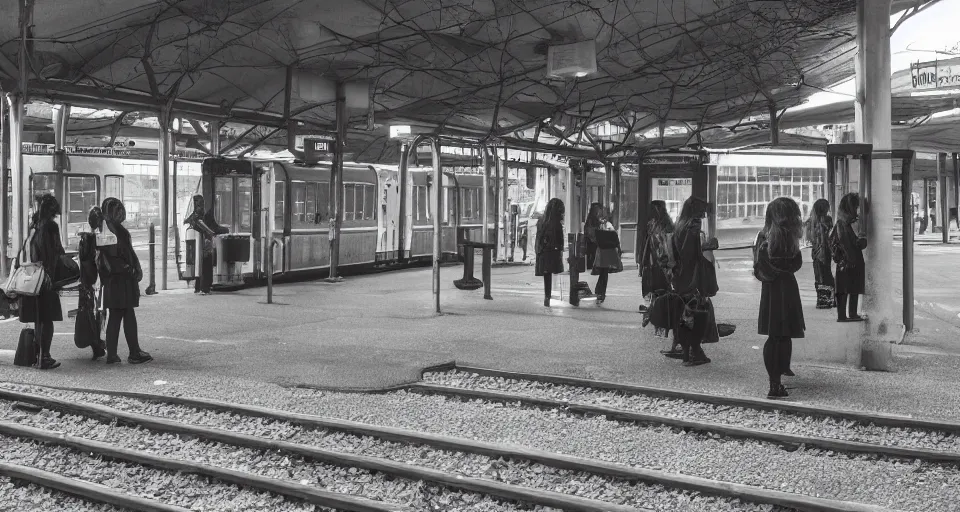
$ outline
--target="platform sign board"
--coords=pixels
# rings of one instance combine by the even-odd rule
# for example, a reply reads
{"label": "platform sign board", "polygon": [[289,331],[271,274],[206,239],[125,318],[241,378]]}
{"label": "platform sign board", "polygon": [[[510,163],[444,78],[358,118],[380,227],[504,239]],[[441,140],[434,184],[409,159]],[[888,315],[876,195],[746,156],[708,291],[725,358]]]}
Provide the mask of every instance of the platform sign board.
{"label": "platform sign board", "polygon": [[893,74],[892,81],[892,94],[897,95],[908,95],[914,92],[960,90],[960,58],[948,59],[949,60],[912,63],[909,70],[902,70]]}
{"label": "platform sign board", "polygon": [[333,157],[335,139],[308,138],[304,140],[304,154],[306,162],[318,162],[322,160],[329,159]]}

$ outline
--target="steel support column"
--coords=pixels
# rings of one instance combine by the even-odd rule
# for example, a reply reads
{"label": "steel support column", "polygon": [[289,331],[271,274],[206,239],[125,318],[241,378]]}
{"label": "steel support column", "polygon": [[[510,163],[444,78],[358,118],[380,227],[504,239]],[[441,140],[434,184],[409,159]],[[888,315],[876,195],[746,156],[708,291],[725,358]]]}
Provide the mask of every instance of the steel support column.
{"label": "steel support column", "polygon": [[[171,116],[170,109],[165,108],[159,113],[160,134],[158,145],[159,187],[160,203],[161,236],[160,269],[160,279],[161,291],[168,290],[167,274],[169,243],[169,231],[170,221],[169,216],[170,194],[170,168]],[[212,204],[204,206],[210,208]]]}
{"label": "steel support column", "polygon": [[942,242],[945,244],[949,243],[949,226],[950,222],[949,211],[949,195],[947,189],[947,153],[939,153],[937,160],[937,216],[941,228]]}
{"label": "steel support column", "polygon": [[405,262],[406,256],[406,241],[407,217],[406,212],[408,207],[407,202],[407,196],[409,191],[408,182],[408,163],[411,144],[407,141],[402,141],[401,145],[399,169],[399,207],[398,230],[398,259]]}
{"label": "steel support column", "polygon": [[912,179],[915,160],[915,154],[911,151],[908,159],[904,158],[901,173],[902,190],[901,194],[902,236],[902,249],[903,271],[902,286],[903,308],[903,323],[907,332],[913,331],[914,325],[914,221],[912,205]]}
{"label": "steel support column", "polygon": [[710,208],[707,219],[707,232],[709,237],[717,237],[717,205],[718,183],[718,166],[708,164],[704,166],[707,174],[707,200],[710,205]]}
{"label": "steel support column", "polygon": [[500,213],[499,217],[501,220],[501,244],[503,251],[498,258],[499,261],[507,262],[509,247],[509,172],[508,149],[505,145],[503,148],[503,157],[501,161],[501,179],[502,181],[501,185],[502,191],[500,198]]}
{"label": "steel support column", "polygon": [[489,235],[489,202],[490,178],[492,163],[489,149],[485,145],[481,149],[481,156],[483,169],[481,206],[482,224],[481,242],[488,243]]}
{"label": "steel support column", "polygon": [[647,224],[649,220],[650,206],[652,194],[652,183],[649,169],[644,166],[643,161],[643,154],[638,155],[638,180],[637,185],[638,189],[637,196],[638,200],[637,223],[637,232],[635,246],[635,261],[640,265],[641,255],[647,234]]}
{"label": "steel support column", "polygon": [[340,239],[342,234],[343,204],[344,189],[343,178],[344,150],[347,125],[345,87],[343,82],[338,82],[336,88],[336,134],[334,144],[334,159],[330,183],[330,196],[331,211],[333,212],[330,236],[330,263],[328,280],[333,281],[339,280],[338,274]]}
{"label": "steel support column", "polygon": [[222,124],[220,121],[209,122],[210,150],[210,154],[218,158],[221,154],[221,143],[220,132]]}
{"label": "steel support column", "polygon": [[9,242],[10,210],[9,197],[7,193],[9,180],[9,170],[7,159],[9,151],[8,140],[9,131],[7,127],[6,118],[7,104],[5,94],[0,89],[0,277],[6,278],[9,274],[7,249]]}
{"label": "steel support column", "polygon": [[437,314],[441,314],[440,303],[440,279],[441,237],[442,194],[443,196],[441,158],[441,146],[439,137],[433,137],[431,141],[432,162],[434,177],[433,187],[434,191],[433,234],[433,288],[435,303],[435,310]]}
{"label": "steel support column", "polygon": [[[893,312],[895,295],[892,282],[889,278],[892,273],[893,231],[892,169],[889,160],[879,160],[870,168],[869,185],[869,202],[864,209],[868,246],[865,252],[866,268],[866,292],[863,303],[867,319],[860,334],[859,365],[869,370],[889,370],[892,357],[891,343],[897,340],[896,318]],[[857,0],[857,36],[858,48],[856,72],[857,92],[855,106],[856,129],[858,142],[870,144],[877,149],[888,150],[891,146],[891,85],[890,16],[891,0]]]}

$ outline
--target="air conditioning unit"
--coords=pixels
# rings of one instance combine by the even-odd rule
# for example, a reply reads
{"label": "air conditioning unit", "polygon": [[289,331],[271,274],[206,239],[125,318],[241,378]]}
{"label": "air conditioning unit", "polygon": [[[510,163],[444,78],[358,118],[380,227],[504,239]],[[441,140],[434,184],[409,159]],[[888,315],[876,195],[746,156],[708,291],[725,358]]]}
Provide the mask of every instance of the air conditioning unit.
{"label": "air conditioning unit", "polygon": [[597,71],[596,54],[596,42],[591,40],[561,45],[550,45],[547,50],[547,78],[557,78],[584,77]]}

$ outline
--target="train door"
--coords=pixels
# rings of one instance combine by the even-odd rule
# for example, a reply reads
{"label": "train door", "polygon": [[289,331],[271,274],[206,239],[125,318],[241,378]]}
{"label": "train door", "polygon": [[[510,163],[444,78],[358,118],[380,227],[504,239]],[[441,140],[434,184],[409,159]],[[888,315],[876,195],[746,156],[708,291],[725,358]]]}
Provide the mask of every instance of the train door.
{"label": "train door", "polygon": [[381,192],[379,198],[378,244],[377,250],[379,260],[393,260],[398,258],[398,246],[397,220],[399,216],[399,192],[398,175],[389,171],[383,170],[378,173],[378,180]]}
{"label": "train door", "polygon": [[459,189],[455,175],[448,173],[443,173],[442,177],[441,226],[441,237],[442,242],[441,253],[452,254],[458,254],[457,239],[457,229],[460,223],[459,212]]}
{"label": "train door", "polygon": [[215,219],[219,225],[228,229],[228,233],[214,237],[215,255],[213,285],[230,286],[243,284],[244,278],[253,274],[256,239],[260,232],[260,227],[254,221],[254,210],[260,209],[260,184],[255,167],[248,161],[233,161],[214,159],[208,159],[203,162],[203,192],[205,203],[208,209],[212,205]]}

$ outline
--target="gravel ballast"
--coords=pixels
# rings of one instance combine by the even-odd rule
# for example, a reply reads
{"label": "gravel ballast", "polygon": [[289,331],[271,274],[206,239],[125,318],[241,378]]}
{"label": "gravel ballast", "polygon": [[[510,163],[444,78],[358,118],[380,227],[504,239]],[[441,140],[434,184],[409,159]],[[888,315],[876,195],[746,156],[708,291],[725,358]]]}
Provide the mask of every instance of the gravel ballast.
{"label": "gravel ballast", "polygon": [[127,509],[121,508],[111,505],[90,502],[62,492],[45,488],[34,484],[25,484],[21,482],[17,482],[5,476],[0,476],[0,510],[23,512],[132,512]]}
{"label": "gravel ballast", "polygon": [[[953,466],[845,455],[819,450],[798,449],[791,452],[773,444],[679,431],[663,427],[642,427],[594,418],[577,417],[557,411],[474,401],[469,402],[405,392],[369,395],[301,390],[290,409],[305,413],[497,443],[519,445],[570,455],[825,498],[869,503],[904,510],[950,510],[950,504],[960,501],[960,472]],[[42,388],[20,387],[25,391],[46,394],[68,400],[88,401],[143,414],[150,414],[258,435],[287,431],[296,426],[274,421],[226,414],[95,394],[64,392]]]}
{"label": "gravel ballast", "polygon": [[[365,470],[312,462],[275,453],[238,447],[141,429],[106,424],[79,416],[62,414],[47,409],[35,414],[25,414],[10,407],[12,402],[0,402],[0,411],[4,420],[111,444],[118,447],[140,451],[164,457],[194,462],[293,482],[335,492],[406,506],[416,510],[457,510],[481,512],[497,512],[519,510],[531,510],[539,512],[554,512],[554,508],[519,506],[500,502],[477,493],[456,491],[405,479],[398,479]],[[214,510],[234,510],[226,505]],[[313,505],[303,505],[309,510],[314,510]]]}
{"label": "gravel ballast", "polygon": [[585,387],[486,376],[460,371],[426,373],[423,377],[425,383],[468,389],[497,391],[620,409],[633,412],[725,424],[742,427],[807,436],[813,436],[891,446],[926,449],[960,453],[960,436],[945,432],[887,427],[834,418],[807,416],[790,412],[780,412],[705,403],[678,399],[653,397],[639,394],[593,389]]}

